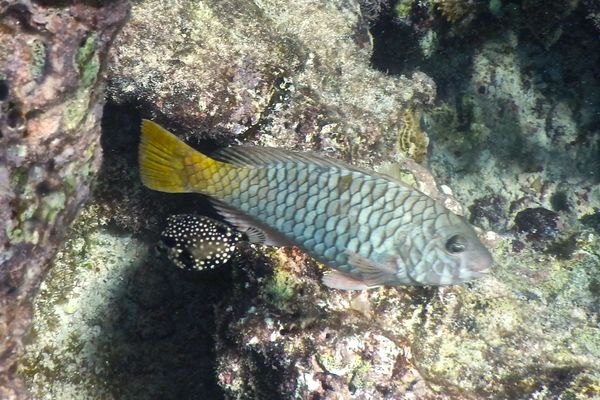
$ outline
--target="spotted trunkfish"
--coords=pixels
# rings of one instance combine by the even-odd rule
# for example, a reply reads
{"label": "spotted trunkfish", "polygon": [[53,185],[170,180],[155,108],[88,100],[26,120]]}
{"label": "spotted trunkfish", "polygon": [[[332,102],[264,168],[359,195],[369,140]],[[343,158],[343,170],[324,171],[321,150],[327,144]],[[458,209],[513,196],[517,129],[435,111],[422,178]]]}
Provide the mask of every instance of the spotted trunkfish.
{"label": "spotted trunkfish", "polygon": [[184,269],[201,270],[212,269],[228,262],[236,250],[236,245],[244,238],[242,234],[223,223],[208,217],[190,214],[180,214],[168,217],[165,229],[161,233],[158,249],[162,252],[178,267]]}
{"label": "spotted trunkfish", "polygon": [[169,193],[196,192],[208,196],[219,213],[253,242],[277,246],[297,246],[332,269],[323,275],[323,283],[329,287],[348,290],[359,290],[386,285],[443,285],[460,283],[480,277],[489,270],[493,262],[492,257],[467,221],[424,194],[391,177],[318,155],[271,148],[239,146],[222,149],[209,157],[194,149],[154,122],[143,120],[139,150],[140,173],[143,184],[150,189]]}

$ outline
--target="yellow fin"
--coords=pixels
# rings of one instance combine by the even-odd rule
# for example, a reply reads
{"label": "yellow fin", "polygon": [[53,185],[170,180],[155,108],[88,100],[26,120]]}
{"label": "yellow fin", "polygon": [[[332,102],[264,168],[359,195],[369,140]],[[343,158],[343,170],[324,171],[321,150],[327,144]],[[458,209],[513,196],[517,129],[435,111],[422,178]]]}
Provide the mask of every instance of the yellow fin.
{"label": "yellow fin", "polygon": [[232,166],[215,160],[197,151],[182,141],[174,135],[154,122],[143,119],[141,127],[141,139],[139,147],[139,163],[141,180],[146,187],[154,190],[171,193],[186,192],[207,192],[216,173],[220,170],[232,168]]}

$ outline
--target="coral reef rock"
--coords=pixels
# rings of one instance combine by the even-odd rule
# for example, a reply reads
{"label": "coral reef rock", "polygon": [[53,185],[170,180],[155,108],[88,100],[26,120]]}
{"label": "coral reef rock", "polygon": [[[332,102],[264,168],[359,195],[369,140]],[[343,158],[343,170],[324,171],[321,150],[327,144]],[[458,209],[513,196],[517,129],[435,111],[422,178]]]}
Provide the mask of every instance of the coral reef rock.
{"label": "coral reef rock", "polygon": [[572,398],[576,399],[593,398],[599,394],[598,377],[600,336],[597,329],[597,301],[594,297],[597,273],[598,236],[589,233],[581,241],[576,260],[567,271],[564,264],[547,255],[542,263],[535,261],[539,253],[529,250],[514,256],[507,241],[497,248],[498,270],[493,276],[464,286],[433,289],[415,288],[385,288],[359,293],[333,291],[319,284],[313,268],[307,268],[304,257],[293,249],[277,251],[275,268],[264,268],[264,261],[249,251],[243,252],[234,270],[234,290],[218,309],[217,354],[219,382],[229,397],[235,399],[257,398],[389,399]]}
{"label": "coral reef rock", "polygon": [[[235,1],[210,0],[194,3],[187,1],[163,2],[155,0],[134,3],[131,22],[118,38],[111,70],[111,97],[117,102],[145,103],[143,114],[156,120],[205,137],[252,140],[264,145],[314,149],[362,163],[389,155],[395,149],[398,133],[404,126],[404,115],[408,107],[432,103],[435,95],[435,84],[425,75],[416,71],[412,78],[388,76],[369,67],[372,43],[358,3],[345,1],[320,2],[304,1]],[[416,136],[420,148],[412,150],[421,156],[428,143],[420,131]],[[155,28],[169,25],[169,30]]]}
{"label": "coral reef rock", "polygon": [[[139,114],[164,122],[178,134],[192,134],[194,139],[207,138],[222,142],[241,142],[318,151],[368,166],[384,158],[403,162],[404,175],[410,175],[410,161],[400,155],[398,135],[403,129],[405,146],[425,157],[426,135],[413,119],[411,127],[404,127],[405,112],[432,103],[436,85],[424,74],[416,72],[409,77],[392,77],[369,68],[371,41],[358,3],[345,1],[328,2],[177,1],[168,3],[150,0],[132,3],[132,17],[114,43],[109,71],[109,103],[103,116],[103,162],[93,194],[59,252],[34,303],[34,315],[28,346],[19,368],[34,398],[220,398],[222,394],[215,372],[214,336],[216,332],[214,310],[232,288],[229,269],[216,269],[213,275],[179,271],[152,253],[162,224],[170,213],[204,212],[208,206],[195,196],[176,196],[148,191],[139,182],[136,156]],[[272,298],[283,307],[287,301],[286,274],[281,283],[261,289],[261,296]],[[312,272],[312,286],[320,281],[311,263],[306,272]],[[270,260],[262,258],[262,268],[271,269]],[[420,141],[411,145],[413,136]]]}
{"label": "coral reef rock", "polygon": [[104,103],[102,73],[109,47],[116,33],[126,20],[129,7],[125,1],[115,1],[100,5],[81,3],[69,5],[51,6],[46,2],[23,1],[0,2],[0,218],[2,224],[0,238],[0,399],[26,398],[24,388],[15,374],[15,364],[23,348],[23,338],[30,316],[29,306],[51,258],[62,240],[65,230],[90,192],[90,185],[100,164],[100,120]]}
{"label": "coral reef rock", "polygon": [[[385,44],[400,43],[415,52],[396,51],[389,70],[406,72],[395,76],[373,69],[370,62],[380,62],[356,0],[167,1],[145,0],[133,3],[131,22],[119,37],[109,70],[111,101],[104,114],[102,143],[105,159],[92,195],[61,249],[35,301],[30,340],[19,367],[34,398],[381,399],[582,399],[600,397],[599,268],[600,238],[598,218],[600,203],[597,115],[600,87],[595,67],[600,53],[594,26],[580,7],[561,14],[560,24],[572,25],[546,47],[528,29],[515,2],[470,2],[465,14],[450,18],[437,6],[441,1],[403,1],[410,22],[421,32],[434,30],[445,51],[430,51],[423,66],[436,82],[398,58],[423,57],[411,32],[388,26]],[[441,201],[454,211],[471,210],[470,220],[496,232],[480,233],[497,260],[492,272],[483,279],[459,286],[381,288],[363,292],[345,292],[329,289],[320,283],[324,268],[295,248],[276,249],[245,244],[226,267],[203,273],[179,270],[152,252],[168,214],[211,211],[205,200],[191,194],[175,195],[148,191],[139,182],[136,158],[139,116],[155,119],[203,150],[216,144],[242,143],[312,150],[390,173]],[[432,174],[406,154],[431,167]],[[431,108],[438,87],[439,103]]]}

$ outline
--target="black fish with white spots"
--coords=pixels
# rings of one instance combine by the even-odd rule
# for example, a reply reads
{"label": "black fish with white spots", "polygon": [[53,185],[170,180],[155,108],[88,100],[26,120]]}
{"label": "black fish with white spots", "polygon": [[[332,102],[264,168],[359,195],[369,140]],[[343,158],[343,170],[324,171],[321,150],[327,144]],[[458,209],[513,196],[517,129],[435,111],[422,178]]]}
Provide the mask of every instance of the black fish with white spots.
{"label": "black fish with white spots", "polygon": [[162,231],[158,249],[165,252],[170,261],[178,267],[183,269],[202,270],[212,269],[224,264],[230,259],[236,248],[237,243],[243,239],[243,235],[225,224],[208,217],[188,214],[173,215],[167,219],[167,227]]}

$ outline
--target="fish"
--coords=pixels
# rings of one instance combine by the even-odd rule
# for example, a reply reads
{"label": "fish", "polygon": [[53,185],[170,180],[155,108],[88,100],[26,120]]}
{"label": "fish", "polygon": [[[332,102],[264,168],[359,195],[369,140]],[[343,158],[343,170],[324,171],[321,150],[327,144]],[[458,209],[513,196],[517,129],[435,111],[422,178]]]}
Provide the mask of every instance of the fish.
{"label": "fish", "polygon": [[244,238],[242,233],[217,220],[204,216],[189,214],[170,215],[167,219],[165,228],[161,233],[158,245],[158,250],[166,255],[169,260],[176,266],[182,269],[199,271],[211,269],[226,264],[235,253],[237,246]]}
{"label": "fish", "polygon": [[410,285],[414,286],[458,284],[478,278],[490,271],[493,261],[492,255],[479,239],[475,230],[463,217],[453,213],[432,198],[392,177],[313,153],[254,146],[232,146],[218,150],[209,156],[199,152],[159,125],[149,120],[142,120],[138,157],[141,181],[149,189],[170,193],[197,193],[207,196],[219,214],[252,242],[275,246],[296,246],[330,268],[322,277],[322,283],[331,288],[347,290],[361,290],[383,286]]}

